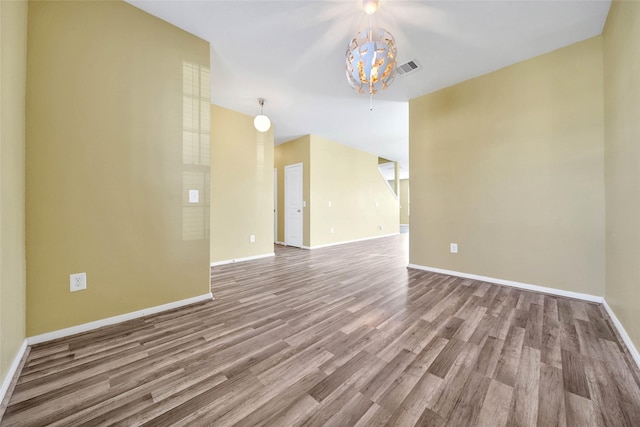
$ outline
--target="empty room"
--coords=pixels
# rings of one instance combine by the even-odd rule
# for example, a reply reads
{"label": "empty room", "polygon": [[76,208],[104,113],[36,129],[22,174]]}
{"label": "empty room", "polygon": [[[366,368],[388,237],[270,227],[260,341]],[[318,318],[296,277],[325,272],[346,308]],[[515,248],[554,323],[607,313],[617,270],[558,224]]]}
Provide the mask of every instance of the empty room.
{"label": "empty room", "polygon": [[0,426],[148,425],[153,426],[640,426],[640,2],[614,0],[537,1],[321,0],[315,1],[121,0],[0,0]]}

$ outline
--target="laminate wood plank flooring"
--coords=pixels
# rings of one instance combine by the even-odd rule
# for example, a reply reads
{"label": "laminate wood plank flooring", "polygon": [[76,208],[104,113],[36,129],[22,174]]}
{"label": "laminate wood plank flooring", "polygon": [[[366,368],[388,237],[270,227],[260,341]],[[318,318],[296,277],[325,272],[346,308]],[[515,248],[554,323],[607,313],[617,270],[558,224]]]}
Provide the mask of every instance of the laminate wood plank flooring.
{"label": "laminate wood plank flooring", "polygon": [[166,426],[414,426],[640,426],[640,374],[602,305],[408,268],[407,234],[315,250],[275,246],[276,257],[213,267],[210,287],[216,299],[31,347],[0,425],[5,426],[77,425]]}

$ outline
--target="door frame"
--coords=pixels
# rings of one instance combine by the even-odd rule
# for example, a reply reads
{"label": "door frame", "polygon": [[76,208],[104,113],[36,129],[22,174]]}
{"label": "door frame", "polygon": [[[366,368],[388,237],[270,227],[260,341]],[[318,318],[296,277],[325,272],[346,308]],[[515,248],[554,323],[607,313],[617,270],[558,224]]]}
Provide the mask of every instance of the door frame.
{"label": "door frame", "polygon": [[273,175],[274,193],[274,243],[278,243],[278,176],[278,172],[277,168],[274,168],[273,173],[275,174]]}
{"label": "door frame", "polygon": [[290,246],[298,247],[298,246],[288,244],[291,243],[287,241],[288,231],[288,227],[290,227],[289,221],[287,219],[287,193],[288,195],[287,186],[287,170],[294,167],[300,167],[300,185],[300,199],[302,202],[301,211],[300,230],[299,230],[301,238],[299,247],[303,248],[304,244],[304,175],[304,167],[302,162],[284,166],[284,177],[283,175],[284,184],[284,244]]}

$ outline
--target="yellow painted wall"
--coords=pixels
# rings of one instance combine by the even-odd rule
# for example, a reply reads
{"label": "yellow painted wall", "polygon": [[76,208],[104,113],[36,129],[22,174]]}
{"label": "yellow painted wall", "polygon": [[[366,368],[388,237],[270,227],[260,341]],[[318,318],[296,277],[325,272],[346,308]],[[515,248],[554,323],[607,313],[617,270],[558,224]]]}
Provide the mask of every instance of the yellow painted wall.
{"label": "yellow painted wall", "polygon": [[378,156],[325,139],[311,134],[310,170],[310,201],[309,205],[311,221],[310,232],[310,247],[399,233],[399,204],[378,169]]}
{"label": "yellow painted wall", "polygon": [[399,220],[398,203],[378,169],[378,157],[370,154],[314,135],[307,135],[275,147],[275,166],[278,171],[278,238],[279,242],[284,242],[284,166],[303,162],[303,199],[308,203],[304,210],[303,223],[303,246],[313,247],[395,233],[399,231]]}
{"label": "yellow painted wall", "polygon": [[[26,185],[27,305],[27,335],[34,335],[204,294],[210,292],[208,216],[209,152],[209,44],[124,2],[33,2],[29,3],[28,44]],[[87,272],[88,290],[69,293],[69,273]],[[199,204],[188,204],[188,189],[199,189],[201,196]]]}
{"label": "yellow painted wall", "polygon": [[606,231],[606,300],[622,323],[636,347],[640,348],[640,251],[640,3],[629,1],[613,1],[603,34],[604,56],[605,131],[606,210],[607,214]]}
{"label": "yellow painted wall", "polygon": [[303,163],[303,200],[307,202],[307,206],[303,208],[303,246],[310,247],[310,206],[309,202],[310,198],[310,146],[311,136],[307,135],[279,145],[275,147],[274,164],[277,170],[278,188],[277,192],[278,200],[278,242],[284,242],[284,166],[300,163]]}
{"label": "yellow painted wall", "polygon": [[401,179],[400,182],[400,224],[410,224],[410,214],[409,216],[410,208],[410,188],[408,179]]}
{"label": "yellow painted wall", "polygon": [[[410,140],[411,202],[410,263],[596,295],[604,295],[604,130],[602,52],[602,37],[587,40],[410,101]],[[448,253],[451,241],[459,244],[459,254]]]}
{"label": "yellow painted wall", "polygon": [[25,162],[24,158],[25,142],[25,100],[27,29],[27,1],[0,1],[0,260],[0,383],[4,380],[8,370],[26,336],[25,309],[26,282],[25,273],[25,178]]}
{"label": "yellow painted wall", "polygon": [[[273,196],[274,132],[273,127],[266,133],[258,132],[253,125],[253,117],[242,114],[213,104],[211,108],[212,141],[211,150],[212,179],[211,184],[211,231],[210,252],[211,262],[224,261],[273,253]],[[255,243],[250,242],[250,234],[255,235]]]}

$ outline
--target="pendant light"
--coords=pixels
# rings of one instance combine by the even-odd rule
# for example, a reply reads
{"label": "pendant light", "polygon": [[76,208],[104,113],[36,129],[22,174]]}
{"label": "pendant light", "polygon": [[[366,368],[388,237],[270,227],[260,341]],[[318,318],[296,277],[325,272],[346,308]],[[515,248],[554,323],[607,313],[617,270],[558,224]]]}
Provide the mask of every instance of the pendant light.
{"label": "pendant light", "polygon": [[379,91],[388,88],[395,76],[397,51],[394,37],[388,32],[381,28],[374,28],[372,24],[372,16],[378,8],[379,0],[363,0],[363,8],[370,17],[370,26],[357,33],[352,39],[346,51],[346,75],[349,85],[359,93],[372,96]]}
{"label": "pendant light", "polygon": [[260,132],[265,132],[269,130],[271,125],[270,119],[263,113],[263,109],[265,101],[263,98],[259,98],[258,101],[261,108],[261,113],[255,117],[254,122],[254,127]]}

